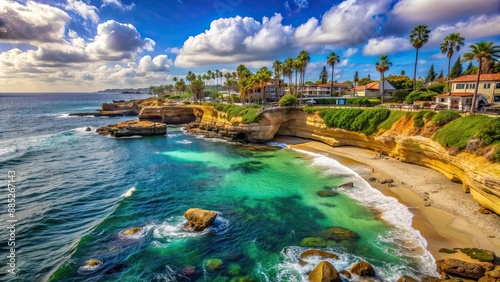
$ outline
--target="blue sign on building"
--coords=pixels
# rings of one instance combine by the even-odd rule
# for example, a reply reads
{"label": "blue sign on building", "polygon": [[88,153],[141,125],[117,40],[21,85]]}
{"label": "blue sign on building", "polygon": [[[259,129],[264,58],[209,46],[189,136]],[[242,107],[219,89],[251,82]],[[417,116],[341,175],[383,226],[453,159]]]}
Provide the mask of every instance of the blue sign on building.
{"label": "blue sign on building", "polygon": [[346,105],[346,99],[338,99],[338,105]]}

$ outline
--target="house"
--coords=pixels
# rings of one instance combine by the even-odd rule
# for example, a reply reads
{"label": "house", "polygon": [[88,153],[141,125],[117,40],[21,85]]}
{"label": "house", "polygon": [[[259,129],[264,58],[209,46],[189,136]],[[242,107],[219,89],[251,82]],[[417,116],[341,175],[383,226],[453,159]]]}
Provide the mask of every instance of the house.
{"label": "house", "polygon": [[[453,97],[456,97],[453,105],[451,104],[447,105],[451,108],[455,107],[459,96],[463,98],[467,97],[472,98],[477,86],[478,93],[477,106],[481,108],[481,105],[488,105],[493,108],[500,108],[500,74],[481,74],[480,77],[479,85],[476,86],[477,75],[464,75],[450,81],[451,83],[451,92],[448,94]],[[446,98],[442,103],[443,96],[439,95],[439,100],[436,96],[436,102],[447,104]],[[464,106],[469,107],[472,103],[472,99],[463,102],[465,102]]]}
{"label": "house", "polygon": [[[300,86],[298,92],[302,94],[304,98],[325,97],[331,97],[330,93],[331,83],[326,83],[324,84],[320,84],[316,85],[314,84],[308,85],[304,85],[304,87]],[[333,93],[340,93],[346,89],[347,89],[347,84],[337,83],[333,83]]]}
{"label": "house", "polygon": [[[436,96],[436,103],[450,109],[463,110],[469,110],[471,105],[472,105],[473,93],[443,93],[445,94],[440,94]],[[483,94],[478,94],[477,101],[478,99],[478,108],[482,108],[482,105],[486,105],[488,104],[486,100],[482,95]]]}
{"label": "house", "polygon": [[[283,96],[285,91],[285,87],[284,80],[280,79],[277,81],[276,79],[272,79],[272,80],[268,82],[264,88],[266,100],[269,101],[277,101]],[[255,89],[256,90],[250,94],[254,98],[261,99],[262,97],[262,90],[260,87]],[[277,82],[279,85],[279,87],[276,86]]]}
{"label": "house", "polygon": [[[383,82],[372,82],[362,86],[358,86],[354,88],[355,94],[355,96],[362,97],[369,97],[369,98],[373,97],[373,98],[382,96],[381,95],[381,83]],[[386,79],[384,82],[384,90],[385,92],[384,97],[386,98],[390,98],[389,92],[390,93],[396,91],[396,90]]]}

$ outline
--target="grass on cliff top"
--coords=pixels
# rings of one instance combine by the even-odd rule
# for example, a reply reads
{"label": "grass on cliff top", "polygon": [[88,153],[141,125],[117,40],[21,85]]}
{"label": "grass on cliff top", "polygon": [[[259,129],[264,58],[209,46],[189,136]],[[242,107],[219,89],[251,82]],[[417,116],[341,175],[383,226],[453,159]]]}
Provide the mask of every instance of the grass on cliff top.
{"label": "grass on cliff top", "polygon": [[259,105],[241,106],[229,104],[217,104],[213,103],[215,104],[211,104],[214,108],[218,110],[226,113],[226,119],[230,121],[232,117],[238,117],[238,116],[242,117],[242,123],[249,123],[258,122],[262,116],[258,112]]}
{"label": "grass on cliff top", "polygon": [[404,115],[406,114],[405,112],[401,111],[394,110],[392,111],[391,111],[389,116],[386,120],[379,124],[379,129],[384,128],[382,129],[389,130],[392,126],[392,125]]}
{"label": "grass on cliff top", "polygon": [[318,112],[319,116],[324,120],[325,124],[329,127],[334,127],[352,131],[360,132],[369,135],[377,131],[380,124],[390,116],[390,109],[340,109],[318,108],[307,108],[306,112]]}
{"label": "grass on cliff top", "polygon": [[468,141],[473,138],[478,138],[483,141],[485,145],[500,144],[500,118],[493,118],[482,115],[470,115],[455,119],[441,129],[432,136],[432,138],[443,146],[448,148],[455,147],[461,149],[466,148]]}

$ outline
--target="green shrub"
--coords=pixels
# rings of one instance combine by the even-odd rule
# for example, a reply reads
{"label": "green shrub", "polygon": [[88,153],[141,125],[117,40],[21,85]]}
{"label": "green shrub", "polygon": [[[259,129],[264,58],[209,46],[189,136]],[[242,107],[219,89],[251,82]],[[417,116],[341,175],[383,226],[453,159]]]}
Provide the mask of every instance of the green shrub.
{"label": "green shrub", "polygon": [[181,95],[170,95],[169,99],[180,99],[181,97]]}
{"label": "green shrub", "polygon": [[490,145],[496,143],[500,143],[500,118],[493,118],[488,122],[481,128],[479,133],[478,136],[486,145]]}
{"label": "green shrub", "polygon": [[317,103],[319,104],[332,105],[336,105],[337,103],[337,99],[316,99]]}
{"label": "green shrub", "polygon": [[422,110],[424,111],[419,111],[415,116],[414,121],[414,125],[417,127],[423,127],[425,123],[424,118],[427,115],[432,115],[429,113],[433,112],[428,110]]}
{"label": "green shrub", "polygon": [[467,143],[471,138],[479,136],[479,135],[485,124],[489,123],[494,119],[483,115],[470,115],[468,116],[461,117],[452,121],[446,125],[441,129],[434,134],[432,138],[443,146],[448,148],[452,147],[456,147],[460,149],[464,149],[467,145]]}
{"label": "green shrub", "polygon": [[347,105],[372,105],[372,102],[367,98],[355,98],[353,99],[347,99],[346,102]]}
{"label": "green shrub", "polygon": [[278,105],[281,106],[289,106],[298,105],[299,103],[299,102],[298,98],[294,95],[290,94],[286,94],[279,100]]}
{"label": "green shrub", "polygon": [[191,104],[191,102],[187,100],[184,100],[183,103],[185,105]]}
{"label": "green shrub", "polygon": [[221,111],[226,113],[226,119],[230,121],[232,117],[242,116],[242,123],[247,123],[258,122],[261,116],[258,112],[258,109],[253,105],[245,107],[236,105],[226,104],[220,104],[212,103],[208,105],[213,106],[216,110]]}
{"label": "green shrub", "polygon": [[439,249],[439,252],[448,254],[452,254],[457,252],[457,250],[444,248]]}
{"label": "green shrub", "polygon": [[424,119],[426,119],[428,121],[432,120],[432,119],[437,113],[434,111],[426,111],[425,116],[424,114]]}
{"label": "green shrub", "polygon": [[500,162],[500,148],[498,148],[493,155],[493,158],[496,162]]}
{"label": "green shrub", "polygon": [[407,96],[409,95],[409,91],[407,90],[396,90],[392,95],[393,100],[396,101],[404,101]]}
{"label": "green shrub", "polygon": [[414,101],[433,101],[437,93],[432,91],[427,91],[417,90],[412,92],[405,98],[406,103],[411,104],[413,104]]}
{"label": "green shrub", "polygon": [[461,115],[454,111],[446,110],[443,110],[439,111],[434,117],[433,115],[432,121],[435,125],[440,126],[442,126],[456,119],[461,117]]}
{"label": "green shrub", "polygon": [[445,83],[434,83],[436,84],[432,84],[428,86],[427,86],[426,90],[435,92],[439,94],[440,94],[444,93],[444,89],[446,85]]}
{"label": "green shrub", "polygon": [[386,109],[364,109],[366,110],[358,109],[315,109],[328,127],[334,127],[354,131],[361,132],[368,135],[375,132],[380,124],[388,118],[390,114],[390,110]]}
{"label": "green shrub", "polygon": [[461,249],[461,252],[474,259],[476,259],[483,262],[492,262],[495,260],[495,256],[488,251],[480,249],[474,248],[465,248]]}
{"label": "green shrub", "polygon": [[394,123],[398,120],[404,115],[405,115],[405,112],[394,110],[393,109],[390,113],[389,117],[383,122],[379,125],[379,129],[382,128],[387,130],[391,128]]}

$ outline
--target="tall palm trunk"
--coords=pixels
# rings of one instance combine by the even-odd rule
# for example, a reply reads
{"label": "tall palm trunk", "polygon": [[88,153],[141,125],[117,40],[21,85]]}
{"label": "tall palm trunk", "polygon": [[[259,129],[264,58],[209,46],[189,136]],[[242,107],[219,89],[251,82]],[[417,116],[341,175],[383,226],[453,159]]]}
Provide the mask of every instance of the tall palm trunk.
{"label": "tall palm trunk", "polygon": [[331,82],[330,95],[332,98],[333,94],[333,86],[334,70],[334,64],[332,64],[332,69]]}
{"label": "tall palm trunk", "polygon": [[448,67],[447,82],[447,89],[449,93],[451,93],[450,84],[450,70],[451,56],[449,56],[448,59]]}
{"label": "tall palm trunk", "polygon": [[385,103],[384,102],[385,86],[384,79],[385,81],[384,72],[381,72],[382,83],[381,90],[382,90],[381,97],[381,104]]}
{"label": "tall palm trunk", "polygon": [[479,61],[479,65],[478,66],[476,82],[475,87],[472,103],[470,111],[471,114],[475,114],[476,110],[476,104],[477,98],[480,79],[480,76],[482,64],[482,60],[481,58],[477,61]]}
{"label": "tall palm trunk", "polygon": [[416,89],[416,74],[417,68],[418,56],[418,52],[419,48],[416,48],[416,58],[414,68],[413,85],[413,91],[417,90]]}

